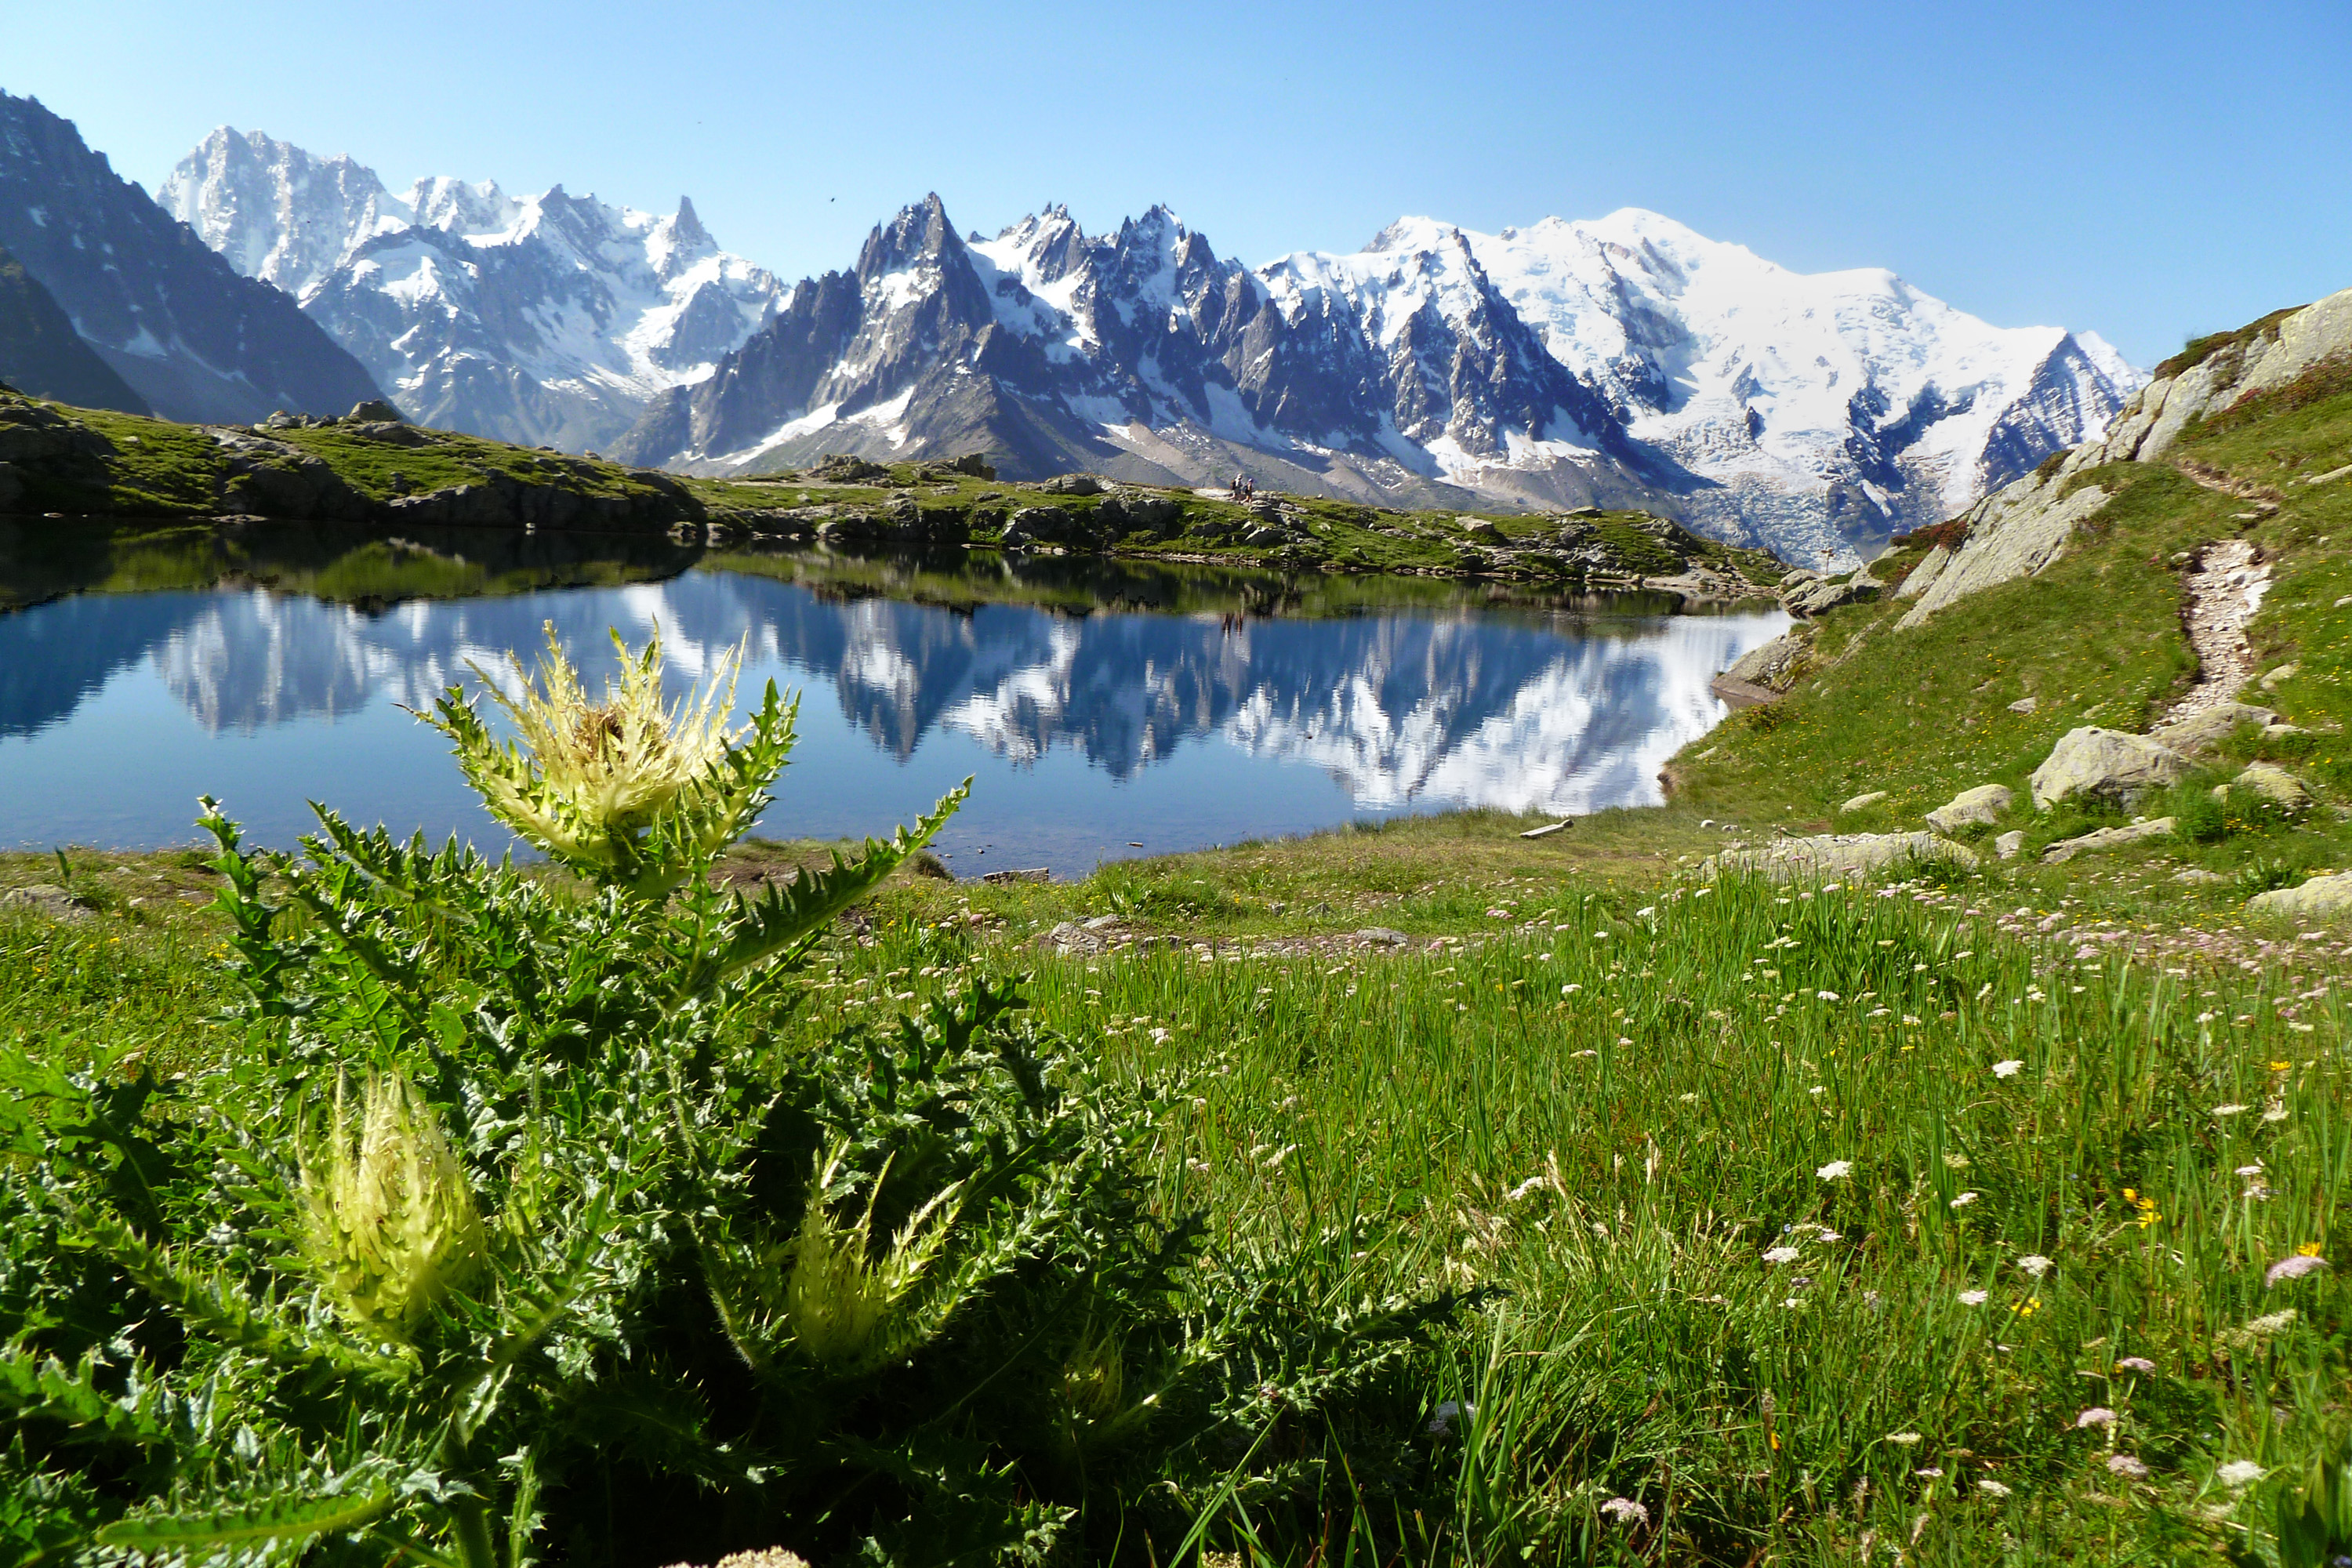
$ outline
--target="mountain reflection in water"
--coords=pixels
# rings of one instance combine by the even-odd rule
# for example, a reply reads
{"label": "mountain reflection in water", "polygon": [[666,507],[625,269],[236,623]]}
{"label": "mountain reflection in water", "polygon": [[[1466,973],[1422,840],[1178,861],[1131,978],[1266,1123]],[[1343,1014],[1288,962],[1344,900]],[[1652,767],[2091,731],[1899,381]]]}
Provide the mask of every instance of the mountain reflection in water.
{"label": "mountain reflection in water", "polygon": [[402,715],[514,648],[530,653],[551,620],[594,684],[612,666],[608,626],[636,641],[660,627],[668,671],[681,688],[738,643],[748,647],[746,706],[767,678],[803,689],[801,745],[764,832],[826,837],[885,829],[969,772],[980,774],[974,799],[945,842],[961,873],[1031,863],[1075,873],[1139,840],[1160,851],[1408,810],[1476,805],[1569,814],[1658,799],[1658,766],[1723,715],[1709,678],[1786,623],[1779,615],[1682,616],[1481,606],[1451,586],[1372,584],[1286,588],[1271,580],[1020,574],[980,557],[927,575],[851,561],[658,552],[592,585],[453,586],[479,596],[338,603],[313,579],[256,586],[251,570],[152,592],[100,592],[123,574],[0,617],[0,812],[16,844],[183,842],[197,793],[219,793],[257,838],[283,843],[308,826],[304,798],[331,802],[359,819],[491,837],[431,734]]}

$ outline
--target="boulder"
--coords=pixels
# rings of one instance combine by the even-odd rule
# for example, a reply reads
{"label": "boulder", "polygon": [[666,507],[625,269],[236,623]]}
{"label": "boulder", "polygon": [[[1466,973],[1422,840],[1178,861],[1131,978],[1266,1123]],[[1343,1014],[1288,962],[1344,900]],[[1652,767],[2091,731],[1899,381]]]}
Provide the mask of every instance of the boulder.
{"label": "boulder", "polygon": [[1747,651],[1724,672],[1726,679],[1785,693],[1801,674],[1811,643],[1806,637],[1793,631]]}
{"label": "boulder", "polygon": [[1993,839],[1994,848],[1999,858],[2003,861],[2015,860],[2021,854],[2025,835],[2022,829],[2002,833]]}
{"label": "boulder", "polygon": [[2008,710],[2023,715],[2032,715],[2039,709],[2038,698],[2029,695],[2007,705]]}
{"label": "boulder", "polygon": [[54,920],[79,921],[89,914],[92,906],[72,895],[64,888],[50,884],[34,884],[0,893],[0,911],[37,915]]}
{"label": "boulder", "polygon": [[2264,691],[2275,691],[2278,687],[2295,678],[2299,672],[2299,665],[2294,661],[2275,667],[2262,677],[2259,683]]}
{"label": "boulder", "polygon": [[2152,738],[2190,757],[2202,757],[2214,752],[2244,723],[2265,727],[2275,723],[2279,715],[2270,709],[2228,700],[2159,725],[2151,731]]}
{"label": "boulder", "polygon": [[1787,573],[1780,581],[1780,586],[1785,589],[1791,589],[1804,585],[1818,583],[1822,580],[1822,573],[1808,568],[1799,568]]}
{"label": "boulder", "polygon": [[1473,517],[1461,520],[1461,531],[1465,536],[1482,543],[1501,544],[1507,542],[1506,537],[1495,524],[1487,520]]}
{"label": "boulder", "polygon": [[406,421],[399,411],[387,401],[379,398],[362,401],[353,406],[347,417],[351,422],[367,424],[378,423],[403,424]]}
{"label": "boulder", "polygon": [[1838,814],[1843,815],[1862,810],[1888,799],[1890,791],[1879,790],[1858,795],[1844,801],[1838,807]]}
{"label": "boulder", "polygon": [[980,879],[984,883],[998,886],[1024,883],[1048,883],[1052,880],[1050,868],[1011,868],[985,873]]}
{"label": "boulder", "polygon": [[1987,784],[1962,791],[1948,803],[1926,814],[1927,826],[1937,833],[1948,836],[1968,826],[1994,825],[2011,806],[2014,793],[2005,785]]}
{"label": "boulder", "polygon": [[1783,594],[1782,605],[1790,614],[1805,618],[1811,618],[1847,605],[1878,599],[1883,592],[1883,585],[1865,576],[1842,583],[1817,583]]}
{"label": "boulder", "polygon": [[993,480],[997,477],[995,468],[982,453],[971,453],[947,459],[935,465],[941,469],[987,480]]}
{"label": "boulder", "polygon": [[2042,810],[2069,798],[2083,797],[2111,801],[2129,807],[2145,793],[2177,783],[2191,769],[2188,755],[2149,736],[2086,726],[2067,732],[2032,776],[2030,786],[2034,807]]}
{"label": "boulder", "polygon": [[2296,887],[2275,889],[2254,896],[2247,904],[2248,913],[2299,921],[2314,919],[2328,919],[2352,912],[2352,872],[2343,872],[2313,878]]}
{"label": "boulder", "polygon": [[2273,763],[2258,762],[2249,765],[2235,777],[2229,787],[2248,790],[2273,805],[2292,813],[2299,813],[2309,809],[2315,803],[2314,797],[2297,777]]}
{"label": "boulder", "polygon": [[1104,493],[1105,487],[1101,480],[1094,475],[1086,473],[1070,473],[1053,478],[1040,483],[1037,488],[1043,492],[1079,497],[1096,496]]}
{"label": "boulder", "polygon": [[2169,879],[2175,883],[2189,886],[2207,886],[2226,883],[2231,879],[2222,874],[2199,868],[2190,868],[2175,872]]}
{"label": "boulder", "polygon": [[2041,858],[2047,863],[2062,863],[2083,852],[2106,850],[2154,838],[2171,837],[2176,820],[2169,816],[2119,827],[2105,828],[2053,844],[2046,847]]}
{"label": "boulder", "polygon": [[1034,507],[1016,510],[1003,531],[1002,542],[1005,548],[1018,548],[1034,543],[1066,544],[1084,542],[1087,531],[1080,519],[1061,507]]}
{"label": "boulder", "polygon": [[1141,491],[1120,491],[1117,497],[1128,525],[1130,529],[1143,529],[1164,534],[1174,531],[1181,522],[1183,513],[1181,503],[1171,498]]}
{"label": "boulder", "polygon": [[1727,850],[1706,859],[1699,868],[1700,876],[1710,878],[1726,873],[1754,872],[1776,881],[1870,876],[1885,871],[1908,872],[1926,861],[1947,861],[1973,870],[1979,858],[1967,847],[1927,832],[1874,835],[1832,835],[1782,839],[1756,847]]}

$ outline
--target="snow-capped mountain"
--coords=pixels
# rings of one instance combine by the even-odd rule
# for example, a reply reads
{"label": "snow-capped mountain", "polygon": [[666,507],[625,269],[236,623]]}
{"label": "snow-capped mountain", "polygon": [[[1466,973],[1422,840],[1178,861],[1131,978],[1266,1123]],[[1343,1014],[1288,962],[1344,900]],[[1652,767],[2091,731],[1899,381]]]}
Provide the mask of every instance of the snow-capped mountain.
{"label": "snow-capped mountain", "polygon": [[509,196],[495,184],[428,178],[393,196],[373,172],[343,156],[323,160],[285,142],[222,127],[181,162],[158,196],[240,271],[297,293],[305,310],[363,363],[412,419],[520,442],[583,449],[606,446],[633,424],[650,396],[705,376],[774,313],[782,290],[772,274],[719,248],[684,198],[675,215],[660,216],[569,195],[559,185],[538,196]]}
{"label": "snow-capped mountain", "polygon": [[[0,93],[0,247],[13,255],[114,377],[81,377],[68,394],[117,407],[142,404],[168,418],[249,423],[278,410],[336,415],[380,394],[363,368],[280,292],[244,278],[85,143],[76,127],[33,100]],[[111,391],[115,378],[135,395],[127,401]]]}
{"label": "snow-capped mountain", "polygon": [[1400,220],[1355,254],[1297,253],[1255,269],[1225,258],[1163,207],[1091,237],[1057,206],[988,237],[959,237],[936,195],[874,231],[855,269],[809,280],[708,380],[657,398],[619,449],[630,458],[718,473],[785,468],[830,450],[896,458],[992,450],[1013,478],[1083,468],[1148,482],[1211,483],[1244,468],[1266,486],[1401,504],[1642,504],[1718,535],[1810,560],[1953,514],[1987,489],[2102,429],[2141,377],[2095,336],[2050,328],[1993,329],[1880,270],[1802,276],[1635,209],[1585,225],[1553,220],[1489,237],[1419,217]]}
{"label": "snow-capped mountain", "polygon": [[1847,539],[1885,524],[1939,521],[2105,426],[2143,378],[2095,334],[2052,328],[1994,329],[1879,268],[1800,275],[1652,213],[1628,208],[1591,223],[1553,219],[1488,237],[1409,219],[1382,236],[1390,247],[1428,252],[1460,240],[1560,363],[1608,400],[1637,440],[1711,483],[1685,498],[1690,518],[1722,531],[1738,519],[1778,536],[1816,517]]}

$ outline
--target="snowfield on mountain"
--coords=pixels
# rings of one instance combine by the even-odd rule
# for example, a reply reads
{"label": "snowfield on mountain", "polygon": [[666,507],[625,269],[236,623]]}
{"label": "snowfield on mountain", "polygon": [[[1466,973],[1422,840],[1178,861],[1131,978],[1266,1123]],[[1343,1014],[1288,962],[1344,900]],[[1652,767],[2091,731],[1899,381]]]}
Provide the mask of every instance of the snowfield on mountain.
{"label": "snowfield on mountain", "polygon": [[158,195],[161,203],[242,272],[297,293],[306,311],[362,362],[412,419],[509,440],[584,451],[611,444],[633,423],[650,396],[702,377],[772,316],[782,289],[771,273],[719,248],[685,199],[669,217],[567,195],[560,184],[539,196],[510,196],[493,183],[425,178],[394,197],[373,172],[345,157],[321,159],[289,143],[222,127],[179,163]]}

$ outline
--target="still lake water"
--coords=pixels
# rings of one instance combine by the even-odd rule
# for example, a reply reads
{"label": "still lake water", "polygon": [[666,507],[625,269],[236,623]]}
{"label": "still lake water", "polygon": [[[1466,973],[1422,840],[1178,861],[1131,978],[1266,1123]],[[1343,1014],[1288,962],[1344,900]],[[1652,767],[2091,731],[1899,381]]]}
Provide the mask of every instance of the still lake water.
{"label": "still lake water", "polygon": [[748,709],[767,679],[801,692],[800,741],[761,831],[776,837],[847,837],[909,820],[969,773],[976,788],[938,846],[960,875],[1032,865],[1080,875],[1100,861],[1470,805],[1571,815],[1659,799],[1658,767],[1725,714],[1709,679],[1788,623],[1780,613],[1666,616],[1658,602],[1507,600],[1482,590],[1420,580],[1328,579],[961,554],[930,561],[713,551],[648,542],[458,532],[394,541],[306,527],[102,531],[64,541],[21,522],[0,524],[0,845],[151,847],[192,842],[195,796],[214,793],[256,841],[286,846],[312,825],[305,801],[325,801],[355,821],[507,843],[463,786],[440,737],[404,714],[512,648],[532,653],[551,620],[597,689],[613,665],[608,626],[638,642],[659,627],[674,692],[740,642],[749,652],[739,700]]}

